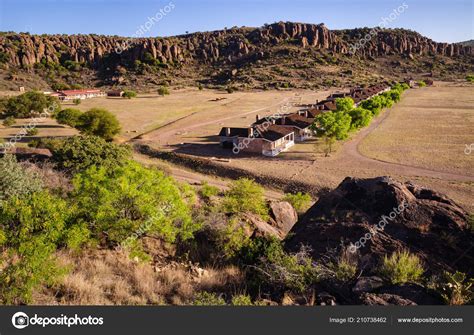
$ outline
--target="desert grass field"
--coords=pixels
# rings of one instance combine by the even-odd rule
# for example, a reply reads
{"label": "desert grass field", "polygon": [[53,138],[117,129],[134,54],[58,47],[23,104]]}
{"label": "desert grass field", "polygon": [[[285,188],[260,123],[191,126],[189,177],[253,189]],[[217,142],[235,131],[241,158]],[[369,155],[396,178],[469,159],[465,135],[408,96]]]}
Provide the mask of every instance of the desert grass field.
{"label": "desert grass field", "polygon": [[466,147],[474,143],[474,85],[467,87],[453,87],[445,86],[424,88],[406,91],[402,101],[394,106],[386,120],[360,143],[359,150],[363,155],[374,159],[446,172],[453,172],[474,176],[474,150],[470,155]]}
{"label": "desert grass field", "polygon": [[[167,125],[170,130],[172,126],[178,132],[187,126],[239,114],[246,111],[270,106],[283,99],[288,98],[295,94],[291,91],[240,91],[230,94],[224,91],[212,90],[200,90],[193,88],[172,90],[170,95],[162,96],[147,94],[139,94],[137,98],[130,99],[102,97],[84,100],[77,107],[71,103],[63,104],[63,107],[77,108],[83,111],[93,108],[105,108],[116,115],[122,126],[121,138],[127,140],[142,134]],[[204,136],[207,132],[203,129],[197,136]],[[156,138],[153,133],[149,136],[160,142],[161,138]],[[173,126],[169,124],[173,122],[177,124]],[[175,142],[181,142],[181,139]]]}

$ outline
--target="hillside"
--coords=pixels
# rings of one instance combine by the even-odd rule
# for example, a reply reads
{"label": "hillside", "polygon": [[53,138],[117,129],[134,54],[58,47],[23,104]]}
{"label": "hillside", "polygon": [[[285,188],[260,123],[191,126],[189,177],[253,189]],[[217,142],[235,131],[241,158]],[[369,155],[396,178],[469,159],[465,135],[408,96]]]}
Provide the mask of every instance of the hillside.
{"label": "hillside", "polygon": [[371,36],[369,28],[332,31],[323,24],[308,24],[288,22],[280,22],[258,28],[235,28],[163,38],[141,38],[132,40],[116,36],[84,35],[36,35],[9,33],[0,33],[0,60],[2,64],[0,87],[15,90],[20,86],[31,88],[60,88],[84,86],[118,86],[151,89],[159,85],[184,85],[233,86],[247,88],[303,87],[310,88],[347,85],[375,81],[381,78],[403,78],[426,73],[440,79],[453,79],[473,70],[473,47],[457,44],[437,43],[415,32],[401,29],[380,30],[352,56],[352,46],[365,36]]}

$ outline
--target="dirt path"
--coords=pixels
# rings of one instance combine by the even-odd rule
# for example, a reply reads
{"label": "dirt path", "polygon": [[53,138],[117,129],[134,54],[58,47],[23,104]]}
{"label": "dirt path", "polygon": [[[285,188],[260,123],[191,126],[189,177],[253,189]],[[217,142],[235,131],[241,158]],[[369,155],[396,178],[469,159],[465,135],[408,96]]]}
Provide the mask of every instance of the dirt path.
{"label": "dirt path", "polygon": [[363,155],[359,150],[359,144],[388,118],[391,112],[391,109],[387,109],[385,113],[376,119],[374,121],[370,126],[360,131],[351,139],[344,144],[337,157],[332,163],[340,164],[343,163],[351,162],[351,164],[359,164],[365,166],[370,166],[371,169],[377,169],[384,170],[388,174],[409,175],[426,177],[438,179],[461,181],[474,181],[474,176],[444,172],[433,170],[397,163],[389,162],[368,157]]}
{"label": "dirt path", "polygon": [[[176,134],[177,128],[181,132],[187,132],[193,129],[215,124],[225,121],[237,118],[267,110],[271,108],[280,106],[288,102],[290,98],[285,98],[274,104],[260,108],[219,118],[203,122],[195,123],[191,125],[187,124],[188,123],[181,124],[181,121],[185,121],[192,116],[196,114],[192,114],[174,121],[170,122],[170,123],[159,128],[154,131],[150,131],[145,134],[141,135],[141,140],[149,141],[153,141],[155,144],[159,144],[163,145],[167,143],[170,138]],[[180,125],[183,128],[179,128]]]}

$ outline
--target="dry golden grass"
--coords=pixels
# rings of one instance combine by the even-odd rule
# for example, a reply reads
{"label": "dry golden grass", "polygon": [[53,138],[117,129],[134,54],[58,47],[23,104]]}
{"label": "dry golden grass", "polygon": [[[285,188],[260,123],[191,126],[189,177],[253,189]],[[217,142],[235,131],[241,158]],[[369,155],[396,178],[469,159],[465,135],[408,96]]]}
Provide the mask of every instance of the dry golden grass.
{"label": "dry golden grass", "polygon": [[46,119],[40,119],[37,123],[32,120],[34,119],[17,119],[16,124],[10,127],[5,127],[0,122],[0,139],[4,139],[5,142],[19,134],[25,133],[23,128],[30,125],[34,125],[38,130],[38,134],[34,136],[23,136],[21,140],[18,144],[18,146],[24,145],[31,140],[35,138],[46,137],[56,137],[54,136],[63,137],[71,136],[79,133],[78,131],[68,126],[58,124],[54,119],[48,118]]}
{"label": "dry golden grass", "polygon": [[474,152],[470,155],[464,154],[465,146],[474,143],[474,86],[470,87],[427,87],[422,89],[410,90],[405,93],[401,102],[393,107],[388,117],[382,124],[363,140],[359,146],[360,152],[366,156],[385,161],[424,168],[439,171],[470,175],[474,175]]}
{"label": "dry golden grass", "polygon": [[34,294],[34,304],[63,305],[146,305],[169,304],[181,305],[191,303],[195,293],[203,290],[221,292],[232,292],[237,291],[243,281],[243,276],[239,269],[232,266],[220,269],[210,268],[201,268],[186,263],[169,262],[159,265],[138,263],[130,259],[123,253],[111,250],[92,250],[79,255],[63,252],[58,255],[61,263],[72,268],[70,272],[57,286],[50,288],[44,288]]}

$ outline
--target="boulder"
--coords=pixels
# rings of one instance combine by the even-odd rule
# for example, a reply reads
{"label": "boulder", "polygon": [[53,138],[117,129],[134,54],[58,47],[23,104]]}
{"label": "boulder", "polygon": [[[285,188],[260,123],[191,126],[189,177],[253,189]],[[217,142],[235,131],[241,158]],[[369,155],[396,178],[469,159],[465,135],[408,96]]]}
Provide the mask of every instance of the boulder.
{"label": "boulder", "polygon": [[410,183],[401,183],[389,177],[380,177],[368,179],[361,179],[348,177],[333,191],[321,197],[318,201],[291,230],[291,236],[286,243],[288,250],[298,250],[302,244],[311,247],[313,258],[318,260],[325,256],[328,250],[339,250],[343,248],[359,252],[361,265],[365,275],[376,274],[378,265],[383,257],[396,251],[407,250],[421,258],[427,274],[459,271],[467,273],[472,277],[474,273],[474,239],[469,225],[467,212],[446,196],[435,191]]}
{"label": "boulder", "polygon": [[244,229],[244,233],[249,237],[275,237],[281,239],[285,236],[280,231],[266,222],[257,215],[249,213],[243,213],[240,218],[240,224]]}
{"label": "boulder", "polygon": [[361,302],[365,305],[381,305],[386,306],[386,305],[409,306],[413,306],[417,304],[409,300],[403,298],[399,296],[391,294],[380,294],[368,293],[364,293],[361,297]]}
{"label": "boulder", "polygon": [[298,216],[296,211],[290,203],[285,201],[271,201],[269,204],[271,219],[270,224],[280,231],[284,237],[289,232],[298,220]]}
{"label": "boulder", "polygon": [[357,281],[352,290],[355,293],[371,292],[376,289],[382,287],[384,284],[383,280],[380,277],[374,276],[370,277],[360,277]]}

